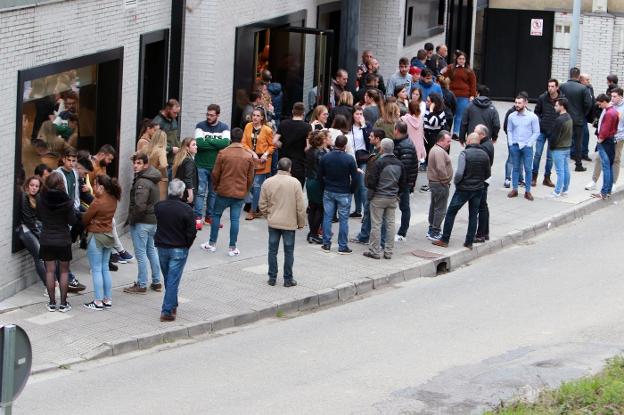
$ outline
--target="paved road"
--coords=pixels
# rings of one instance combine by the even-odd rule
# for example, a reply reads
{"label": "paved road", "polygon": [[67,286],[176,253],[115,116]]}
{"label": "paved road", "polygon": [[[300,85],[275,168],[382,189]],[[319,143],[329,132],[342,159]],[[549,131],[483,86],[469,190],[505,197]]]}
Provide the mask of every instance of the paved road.
{"label": "paved road", "polygon": [[39,375],[30,382],[15,409],[16,413],[44,413],[48,411],[81,415],[85,410],[110,413],[189,414],[457,414],[480,413],[488,404],[518,393],[529,394],[543,384],[556,385],[563,379],[580,376],[601,366],[604,359],[621,351],[624,346],[624,311],[621,251],[624,241],[624,223],[619,219],[621,208],[618,204],[522,245],[514,246],[443,277],[413,280],[368,298],[291,319],[266,321],[232,334],[176,348],[105,361],[60,372]]}

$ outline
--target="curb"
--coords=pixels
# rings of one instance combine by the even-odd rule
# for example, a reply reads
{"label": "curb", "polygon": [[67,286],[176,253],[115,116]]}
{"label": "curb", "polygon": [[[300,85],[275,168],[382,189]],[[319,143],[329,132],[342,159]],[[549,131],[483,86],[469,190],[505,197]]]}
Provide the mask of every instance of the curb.
{"label": "curb", "polygon": [[498,239],[477,245],[471,250],[463,249],[442,257],[422,262],[419,265],[386,275],[363,278],[318,291],[305,297],[273,302],[269,307],[260,308],[236,315],[222,314],[205,321],[173,326],[166,330],[147,333],[104,343],[76,359],[55,363],[48,363],[33,367],[31,374],[39,374],[61,369],[68,369],[72,365],[106,357],[118,356],[127,353],[149,349],[155,346],[195,337],[249,324],[267,318],[275,317],[279,313],[287,314],[295,312],[308,311],[350,300],[357,297],[401,282],[419,278],[430,278],[447,271],[452,271],[480,257],[491,254],[515,244],[534,238],[549,231],[619,202],[624,198],[624,189],[613,193],[608,202],[598,199],[586,201],[526,228],[512,231]]}

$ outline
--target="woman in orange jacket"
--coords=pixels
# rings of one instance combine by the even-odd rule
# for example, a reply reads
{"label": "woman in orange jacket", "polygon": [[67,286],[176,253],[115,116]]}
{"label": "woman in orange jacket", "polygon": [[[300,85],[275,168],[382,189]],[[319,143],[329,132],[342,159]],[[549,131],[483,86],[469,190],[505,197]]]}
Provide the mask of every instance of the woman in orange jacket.
{"label": "woman in orange jacket", "polygon": [[252,195],[252,204],[251,209],[247,215],[246,220],[252,220],[260,215],[258,211],[258,205],[261,188],[263,183],[269,175],[271,170],[272,155],[275,148],[273,142],[273,132],[271,128],[266,125],[266,117],[265,110],[261,107],[256,107],[252,113],[252,121],[245,126],[242,141],[243,147],[251,151],[256,165],[255,176],[251,191]]}

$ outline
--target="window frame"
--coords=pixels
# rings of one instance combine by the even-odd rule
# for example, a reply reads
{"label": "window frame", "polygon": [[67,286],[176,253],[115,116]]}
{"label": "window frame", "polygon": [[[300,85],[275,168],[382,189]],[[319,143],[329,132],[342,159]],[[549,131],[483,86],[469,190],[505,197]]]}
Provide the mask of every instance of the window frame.
{"label": "window frame", "polygon": [[[444,32],[445,7],[446,3],[445,0],[428,0],[429,3],[438,3],[436,21],[437,19],[438,24],[432,27],[427,28],[425,33],[420,35],[409,33],[408,28],[413,33],[413,29],[416,27],[415,16],[416,18],[415,7],[417,4],[422,3],[422,0],[406,0],[404,13],[403,36],[403,46],[409,46]],[[411,18],[409,18],[410,14],[410,8],[412,9]]]}

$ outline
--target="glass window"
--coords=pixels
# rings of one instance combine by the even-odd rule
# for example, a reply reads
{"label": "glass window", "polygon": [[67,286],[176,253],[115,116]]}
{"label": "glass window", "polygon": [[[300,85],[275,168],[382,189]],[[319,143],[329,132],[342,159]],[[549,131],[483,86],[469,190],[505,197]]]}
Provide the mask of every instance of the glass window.
{"label": "glass window", "polygon": [[424,39],[426,39],[443,32],[443,28],[445,4],[445,0],[407,0],[406,2],[404,32],[404,46],[410,45]]}

